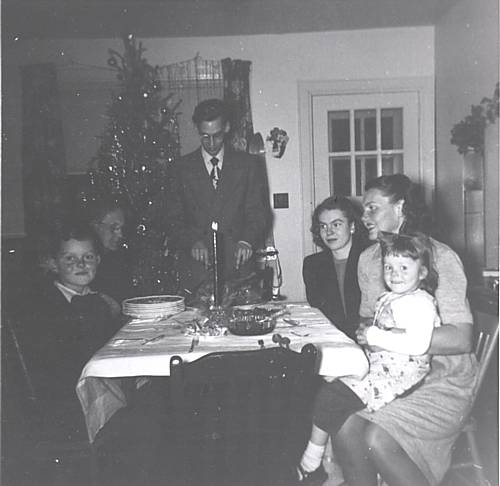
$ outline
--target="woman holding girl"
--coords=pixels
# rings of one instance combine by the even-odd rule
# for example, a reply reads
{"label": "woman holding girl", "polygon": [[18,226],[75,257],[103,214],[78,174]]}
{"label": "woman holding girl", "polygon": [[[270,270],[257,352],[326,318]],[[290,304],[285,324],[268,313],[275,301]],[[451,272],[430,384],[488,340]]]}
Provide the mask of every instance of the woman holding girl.
{"label": "woman holding girl", "polygon": [[367,244],[360,218],[361,214],[360,208],[356,207],[354,203],[345,197],[329,197],[320,203],[313,212],[311,231],[315,243],[322,248],[322,251],[308,256],[303,261],[303,275],[308,303],[312,306],[318,308],[331,320],[334,325],[354,339],[358,321],[358,312],[360,301],[360,291],[357,279],[357,266],[360,253],[366,248]]}
{"label": "woman holding girl", "polygon": [[434,328],[441,324],[433,296],[437,283],[437,275],[432,264],[432,251],[429,240],[422,233],[410,236],[400,235],[387,236],[382,245],[384,281],[388,291],[383,293],[378,299],[372,325],[365,327],[358,337],[359,343],[363,345],[370,365],[367,375],[363,378],[345,377],[337,380],[326,378],[316,398],[313,414],[313,425],[311,437],[297,470],[298,484],[309,485],[318,483],[315,479],[325,475],[320,465],[329,435],[334,436],[349,416],[365,408],[372,412],[381,408],[420,383],[430,370],[430,357],[427,353]]}
{"label": "woman holding girl", "polygon": [[[461,421],[470,408],[477,363],[471,353],[472,333],[472,318],[466,296],[467,282],[460,259],[448,246],[431,238],[434,265],[438,275],[438,283],[435,294],[442,325],[434,330],[428,352],[433,355],[431,371],[416,388],[375,411],[363,410],[349,417],[334,437],[334,450],[349,486],[376,486],[379,473],[388,486],[433,486],[439,484],[449,467],[452,447],[460,431]],[[404,175],[397,174],[376,178],[367,184],[363,201],[363,222],[369,232],[370,240],[377,242],[382,232],[406,234],[416,231],[427,231],[429,219],[417,187]],[[376,311],[378,297],[384,290],[381,243],[377,243],[364,250],[359,260],[358,275],[361,292],[360,317],[371,321]],[[358,340],[363,343],[369,333],[364,324],[357,331]]]}

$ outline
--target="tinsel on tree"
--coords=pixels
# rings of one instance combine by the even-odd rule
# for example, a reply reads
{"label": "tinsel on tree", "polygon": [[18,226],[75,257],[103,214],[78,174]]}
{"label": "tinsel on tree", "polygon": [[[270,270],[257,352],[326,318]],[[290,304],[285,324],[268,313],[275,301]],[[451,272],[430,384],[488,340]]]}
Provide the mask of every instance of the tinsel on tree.
{"label": "tinsel on tree", "polygon": [[128,244],[136,257],[134,280],[138,295],[168,293],[176,291],[176,278],[172,258],[165,255],[164,236],[156,219],[160,216],[155,208],[155,201],[162,200],[162,195],[168,191],[171,180],[169,167],[180,155],[177,115],[178,101],[171,95],[163,96],[158,67],[150,65],[144,56],[145,49],[131,34],[123,38],[124,54],[109,48],[108,65],[117,71],[118,93],[114,93],[107,112],[108,122],[103,134],[99,137],[101,141],[99,149],[91,164],[92,168],[89,172],[90,186],[88,198],[94,200],[111,195],[129,210],[129,218],[133,231],[128,236]]}

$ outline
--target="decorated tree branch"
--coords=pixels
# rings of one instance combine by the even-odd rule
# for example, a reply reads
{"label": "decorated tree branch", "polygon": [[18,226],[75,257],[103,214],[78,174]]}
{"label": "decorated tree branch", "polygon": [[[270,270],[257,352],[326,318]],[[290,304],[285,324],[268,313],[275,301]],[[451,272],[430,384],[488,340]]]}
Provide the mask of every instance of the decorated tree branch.
{"label": "decorated tree branch", "polygon": [[163,96],[158,66],[151,66],[144,56],[145,48],[130,34],[123,38],[124,54],[110,48],[108,63],[115,70],[118,83],[118,92],[114,93],[107,112],[108,122],[104,132],[100,136],[100,148],[91,163],[89,174],[90,189],[87,198],[94,201],[110,195],[127,209],[133,230],[128,236],[128,244],[136,256],[134,280],[138,295],[169,293],[176,290],[175,271],[171,256],[167,257],[163,244],[165,237],[157,220],[161,216],[154,202],[164,199],[162,195],[167,193],[172,183],[170,166],[180,155],[180,148],[177,118],[177,111],[180,101],[175,100],[173,95]]}

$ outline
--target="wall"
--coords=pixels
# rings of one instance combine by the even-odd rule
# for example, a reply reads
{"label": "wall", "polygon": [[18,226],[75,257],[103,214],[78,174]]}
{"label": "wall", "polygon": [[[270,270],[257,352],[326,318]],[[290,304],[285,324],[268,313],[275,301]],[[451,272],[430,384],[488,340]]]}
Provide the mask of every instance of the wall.
{"label": "wall", "polygon": [[[284,279],[282,294],[293,300],[304,299],[301,270],[303,256],[302,225],[311,223],[303,220],[301,192],[298,127],[298,80],[313,80],[383,78],[434,75],[434,27],[398,28],[298,34],[197,38],[142,39],[147,50],[146,55],[150,63],[163,65],[192,58],[198,53],[205,59],[238,58],[252,61],[251,94],[254,128],[265,137],[275,125],[289,132],[290,141],[283,159],[268,158],[271,192],[289,193],[290,208],[275,211],[275,239],[280,255]],[[120,40],[99,39],[99,40],[18,41],[5,44],[4,69],[5,76],[4,89],[9,93],[4,102],[4,129],[8,138],[4,145],[4,170],[8,172],[12,184],[4,188],[5,193],[4,233],[15,233],[23,230],[20,208],[20,99],[18,66],[25,63],[48,61],[60,63],[68,59],[81,63],[106,66],[108,48],[122,49]]]}
{"label": "wall", "polygon": [[[452,127],[470,113],[471,104],[478,104],[483,97],[491,97],[499,76],[498,5],[497,0],[483,0],[476,2],[462,0],[450,9],[435,26],[436,96],[436,156],[437,160],[436,187],[438,216],[442,232],[453,247],[463,254],[464,246],[464,203],[462,177],[463,158],[450,143],[450,131]],[[485,197],[488,207],[486,224],[488,231],[486,245],[486,253],[489,257],[489,264],[498,269],[498,157],[490,156],[488,163],[491,163],[487,181],[489,185],[490,197]],[[496,130],[496,141],[491,144],[498,146],[498,129]]]}

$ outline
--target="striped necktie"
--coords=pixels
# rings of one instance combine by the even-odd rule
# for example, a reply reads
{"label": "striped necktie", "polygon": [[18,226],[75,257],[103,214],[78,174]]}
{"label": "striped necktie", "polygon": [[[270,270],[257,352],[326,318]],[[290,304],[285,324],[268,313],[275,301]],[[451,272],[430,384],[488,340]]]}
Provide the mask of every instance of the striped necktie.
{"label": "striped necktie", "polygon": [[220,177],[220,168],[219,170],[218,165],[219,159],[216,157],[212,157],[211,160],[210,160],[213,166],[212,170],[210,174],[214,188],[217,189],[217,185]]}

